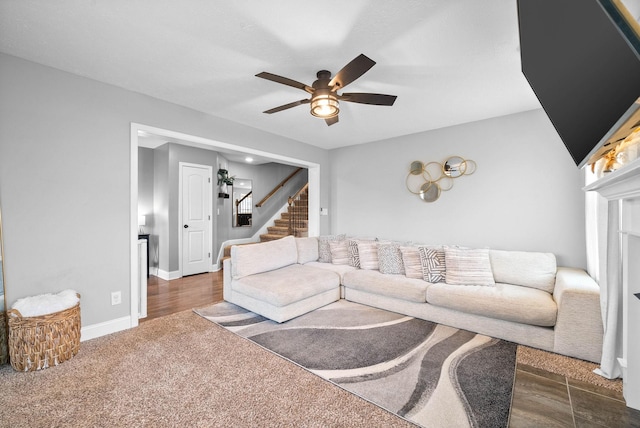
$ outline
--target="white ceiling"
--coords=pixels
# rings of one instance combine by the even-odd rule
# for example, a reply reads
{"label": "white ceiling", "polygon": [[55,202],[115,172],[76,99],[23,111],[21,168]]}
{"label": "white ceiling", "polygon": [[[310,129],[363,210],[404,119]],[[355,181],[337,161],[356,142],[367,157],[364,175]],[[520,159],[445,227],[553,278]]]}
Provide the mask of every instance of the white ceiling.
{"label": "white ceiling", "polygon": [[[516,0],[414,0],[392,1],[368,0],[329,0],[313,2],[305,0],[235,1],[207,0],[0,0],[0,51],[154,97],[320,147],[328,149],[384,139],[534,109],[541,107],[520,70]],[[346,88],[348,92],[371,92],[398,95],[393,107],[373,106],[341,102],[340,122],[328,128],[323,120],[312,117],[305,105],[270,115],[262,114],[264,110],[308,97],[303,91],[255,77],[263,70],[311,85],[320,68],[336,72],[362,52],[378,64]]]}

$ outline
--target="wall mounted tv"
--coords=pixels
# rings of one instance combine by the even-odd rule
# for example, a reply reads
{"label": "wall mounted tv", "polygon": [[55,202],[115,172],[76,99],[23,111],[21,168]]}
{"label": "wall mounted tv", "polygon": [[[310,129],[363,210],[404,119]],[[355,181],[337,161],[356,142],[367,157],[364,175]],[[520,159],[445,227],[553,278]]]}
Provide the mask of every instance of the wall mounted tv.
{"label": "wall mounted tv", "polygon": [[640,40],[631,40],[619,29],[603,6],[620,0],[518,0],[522,70],[541,104],[577,165],[582,168],[589,160],[589,155],[605,142],[605,136],[640,96],[640,54],[633,45],[640,46]]}

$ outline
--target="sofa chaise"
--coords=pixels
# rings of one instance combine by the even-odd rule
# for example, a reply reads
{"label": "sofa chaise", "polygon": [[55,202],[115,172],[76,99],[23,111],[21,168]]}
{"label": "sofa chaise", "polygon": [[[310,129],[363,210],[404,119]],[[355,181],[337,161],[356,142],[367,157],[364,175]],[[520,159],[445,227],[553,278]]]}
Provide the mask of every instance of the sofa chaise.
{"label": "sofa chaise", "polygon": [[594,362],[600,362],[603,336],[598,284],[582,269],[556,266],[556,257],[549,253],[425,246],[376,241],[372,239],[349,239],[343,236],[299,238],[289,236],[280,240],[232,247],[230,259],[224,261],[223,299],[278,322],[283,322],[343,298],[347,300],[455,327],[545,350]]}

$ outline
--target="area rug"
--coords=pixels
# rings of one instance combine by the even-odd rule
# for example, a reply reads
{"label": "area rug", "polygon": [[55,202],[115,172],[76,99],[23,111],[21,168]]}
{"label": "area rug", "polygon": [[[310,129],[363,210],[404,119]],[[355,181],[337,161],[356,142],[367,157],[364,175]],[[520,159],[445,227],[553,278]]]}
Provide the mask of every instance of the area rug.
{"label": "area rug", "polygon": [[227,302],[223,302],[194,311],[203,317],[301,366],[323,378],[395,414],[423,427],[507,427],[515,370],[517,344],[342,300],[286,322],[279,324]]}

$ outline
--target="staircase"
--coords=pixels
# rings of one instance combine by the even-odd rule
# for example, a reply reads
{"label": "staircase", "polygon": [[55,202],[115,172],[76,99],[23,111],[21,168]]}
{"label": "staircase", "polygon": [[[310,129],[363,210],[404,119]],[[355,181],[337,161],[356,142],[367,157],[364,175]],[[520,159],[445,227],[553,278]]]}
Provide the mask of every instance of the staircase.
{"label": "staircase", "polygon": [[[286,212],[283,212],[280,219],[276,219],[273,226],[267,227],[267,234],[260,234],[260,242],[273,241],[291,235],[298,237],[304,237],[308,236],[308,183],[293,197],[289,198],[289,205]],[[226,246],[224,249],[222,260],[230,258],[231,246]],[[242,244],[233,244],[236,245],[244,245]]]}
{"label": "staircase", "polygon": [[289,199],[289,205],[286,212],[283,212],[280,219],[276,219],[274,225],[267,228],[267,234],[260,235],[260,242],[270,241],[280,239],[286,236],[291,235],[298,237],[304,237],[308,236],[308,186],[305,186],[297,195]]}

